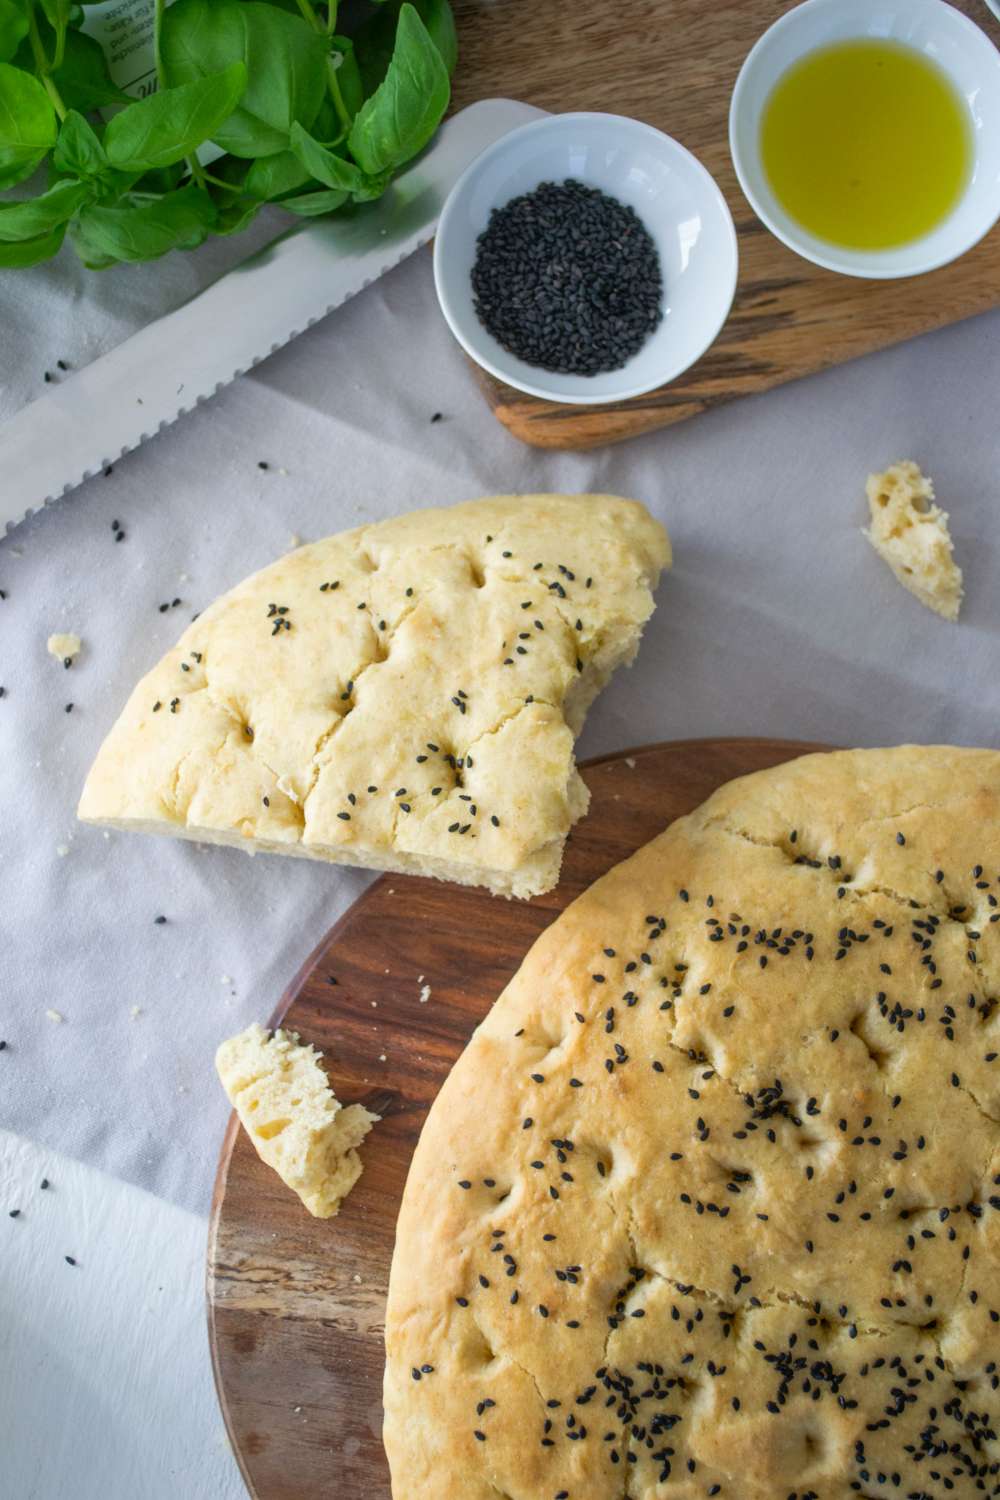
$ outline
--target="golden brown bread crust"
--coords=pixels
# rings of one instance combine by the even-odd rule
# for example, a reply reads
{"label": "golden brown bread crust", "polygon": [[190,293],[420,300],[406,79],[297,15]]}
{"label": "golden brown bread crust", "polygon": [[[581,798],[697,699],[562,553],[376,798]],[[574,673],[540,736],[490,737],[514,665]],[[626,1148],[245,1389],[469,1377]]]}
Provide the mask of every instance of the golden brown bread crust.
{"label": "golden brown bread crust", "polygon": [[588,806],[586,789],[574,766],[573,743],[590,703],[616,666],[631,660],[653,605],[651,592],[671,553],[665,530],[636,502],[611,496],[515,495],[404,515],[302,547],[242,583],[202,613],[132,695],[91,768],[78,811],[84,821],[337,862],[435,875],[526,897],[555,885],[567,832]]}
{"label": "golden brown bread crust", "polygon": [[385,1441],[397,1500],[668,1500],[716,1495],[734,1500],[845,1500],[854,1495],[945,1500],[999,1493],[1000,1337],[1000,754],[945,746],[816,754],[730,784],[592,887],[544,933],[474,1036],[433,1106],[416,1151],[400,1215],[388,1302]]}

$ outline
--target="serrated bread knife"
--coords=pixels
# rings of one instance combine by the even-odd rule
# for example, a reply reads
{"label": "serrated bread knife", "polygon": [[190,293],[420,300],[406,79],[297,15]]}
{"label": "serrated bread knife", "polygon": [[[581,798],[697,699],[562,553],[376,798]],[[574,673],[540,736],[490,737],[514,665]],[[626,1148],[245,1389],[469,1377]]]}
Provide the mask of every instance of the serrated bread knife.
{"label": "serrated bread knife", "polygon": [[192,298],[55,386],[0,427],[0,536],[40,507],[58,498],[189,411],[355,295],[433,236],[444,199],[461,173],[488,145],[543,111],[514,100],[492,99],[471,104],[444,123],[430,148],[396,180],[384,197],[359,209],[296,227]]}

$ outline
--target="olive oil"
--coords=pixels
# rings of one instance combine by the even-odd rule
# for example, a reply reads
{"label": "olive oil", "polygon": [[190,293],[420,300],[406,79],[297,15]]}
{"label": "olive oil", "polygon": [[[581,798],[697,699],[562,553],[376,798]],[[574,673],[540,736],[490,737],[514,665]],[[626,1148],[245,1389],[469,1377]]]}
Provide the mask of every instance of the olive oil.
{"label": "olive oil", "polygon": [[909,45],[883,40],[854,40],[822,47],[804,56],[779,79],[766,103],[761,122],[761,157],[770,186],[783,207],[807,232],[836,245],[857,250],[882,250],[906,244],[928,233],[947,217],[965,190],[971,168],[972,141],[964,100],[940,67]]}

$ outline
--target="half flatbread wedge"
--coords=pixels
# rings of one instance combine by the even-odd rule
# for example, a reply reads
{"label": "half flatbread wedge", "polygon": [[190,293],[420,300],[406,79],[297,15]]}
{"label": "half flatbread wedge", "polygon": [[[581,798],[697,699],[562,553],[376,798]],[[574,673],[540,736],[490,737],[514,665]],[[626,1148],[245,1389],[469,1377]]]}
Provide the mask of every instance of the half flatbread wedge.
{"label": "half flatbread wedge", "polygon": [[173,650],[140,682],[98,754],[78,808],[83,821],[363,866],[437,876],[524,898],[556,885],[567,832],[587,808],[588,795],[574,763],[573,742],[593,698],[618,665],[631,661],[653,606],[652,589],[671,556],[666,531],[635,501],[605,496],[522,495],[418,512],[328,538],[287,555],[219,599],[190,626]]}

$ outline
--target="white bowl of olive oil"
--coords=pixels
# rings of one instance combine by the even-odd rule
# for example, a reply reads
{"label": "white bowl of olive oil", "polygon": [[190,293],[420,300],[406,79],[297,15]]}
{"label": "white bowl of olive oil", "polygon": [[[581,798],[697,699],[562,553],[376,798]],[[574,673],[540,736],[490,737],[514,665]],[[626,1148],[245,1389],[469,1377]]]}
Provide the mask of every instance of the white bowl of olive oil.
{"label": "white bowl of olive oil", "polygon": [[753,46],[737,79],[730,106],[730,147],[740,185],[754,210],[774,235],[803,257],[829,270],[864,278],[898,278],[927,272],[955,259],[982,238],[1000,218],[1000,54],[980,27],[942,0],[807,0],[781,17]]}

